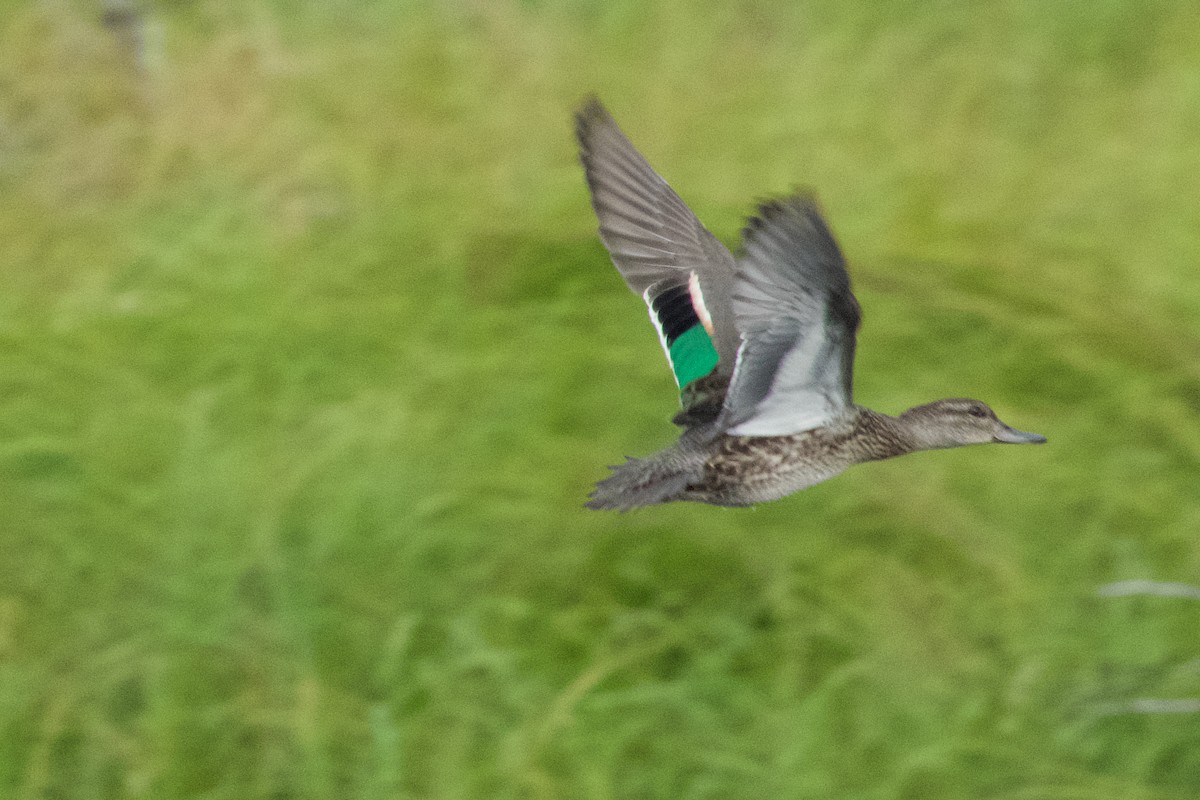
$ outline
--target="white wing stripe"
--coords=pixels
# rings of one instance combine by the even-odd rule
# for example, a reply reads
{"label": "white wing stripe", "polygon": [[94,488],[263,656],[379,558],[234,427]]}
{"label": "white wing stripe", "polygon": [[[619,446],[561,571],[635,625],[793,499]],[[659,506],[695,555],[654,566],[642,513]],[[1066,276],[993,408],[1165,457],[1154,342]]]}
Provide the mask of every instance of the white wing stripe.
{"label": "white wing stripe", "polygon": [[[673,378],[676,374],[666,335],[661,323],[653,307],[653,299],[652,295],[657,293],[660,284],[655,284],[650,287],[643,293],[642,297],[645,302],[652,323],[658,335],[662,348],[671,368]],[[676,376],[676,382],[678,386],[678,379]]]}

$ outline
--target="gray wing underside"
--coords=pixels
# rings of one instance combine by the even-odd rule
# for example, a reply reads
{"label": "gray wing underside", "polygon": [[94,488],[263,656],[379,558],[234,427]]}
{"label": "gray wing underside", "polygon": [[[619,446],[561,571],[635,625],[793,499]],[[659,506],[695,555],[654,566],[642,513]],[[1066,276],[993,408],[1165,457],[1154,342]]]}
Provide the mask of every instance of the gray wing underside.
{"label": "gray wing underside", "polygon": [[682,200],[627,139],[605,108],[595,98],[587,102],[575,117],[582,160],[600,228],[600,237],[629,288],[648,301],[665,290],[677,286],[687,287],[694,276],[713,326],[713,340],[719,357],[718,370],[729,374],[735,362],[739,339],[732,308],[731,295],[735,263],[731,254],[699,221]]}
{"label": "gray wing underside", "polygon": [[753,436],[787,435],[822,426],[851,405],[855,338],[861,315],[851,289],[843,257],[812,198],[800,195],[762,205],[744,232],[744,254],[739,260],[731,304],[743,340],[723,411],[723,426],[729,434]]}

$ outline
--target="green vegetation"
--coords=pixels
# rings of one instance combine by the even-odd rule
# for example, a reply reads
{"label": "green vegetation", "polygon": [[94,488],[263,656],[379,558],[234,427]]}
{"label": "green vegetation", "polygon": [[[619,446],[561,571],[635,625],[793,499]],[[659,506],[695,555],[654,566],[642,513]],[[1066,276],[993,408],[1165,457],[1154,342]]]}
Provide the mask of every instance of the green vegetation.
{"label": "green vegetation", "polygon": [[[1200,697],[1200,603],[1175,597],[1097,597],[1100,585],[1129,578],[1200,583],[1200,5],[1159,0],[953,4],[741,1],[715,4],[518,0],[439,2],[150,1],[142,65],[94,2],[2,0],[0,33],[0,796],[18,798],[761,800],[1191,800],[1200,794],[1200,714],[1139,713],[1130,700]],[[580,508],[605,465],[667,444],[677,393],[641,301],[626,291],[598,241],[572,139],[571,110],[593,90],[716,234],[732,243],[755,197],[813,185],[846,251],[865,313],[856,390],[862,402],[890,413],[944,395],[979,396],[1014,426],[1049,436],[1044,448],[966,448],[864,466],[794,497],[747,512],[683,505],[618,516]]]}

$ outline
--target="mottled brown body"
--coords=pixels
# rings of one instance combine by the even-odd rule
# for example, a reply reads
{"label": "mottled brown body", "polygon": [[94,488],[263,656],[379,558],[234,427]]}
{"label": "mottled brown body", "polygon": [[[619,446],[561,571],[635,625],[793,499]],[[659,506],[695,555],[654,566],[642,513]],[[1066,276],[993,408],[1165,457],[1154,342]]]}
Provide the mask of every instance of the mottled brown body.
{"label": "mottled brown body", "polygon": [[793,434],[774,436],[747,436],[722,433],[722,419],[687,429],[675,445],[643,459],[630,459],[596,487],[588,507],[621,510],[681,500],[728,506],[746,506],[777,499],[832,478],[855,464],[889,458],[919,451],[993,442],[1017,444],[1045,442],[1045,437],[1012,429],[998,419],[990,408],[975,399],[951,398],[915,407],[894,418],[857,405],[819,427]]}
{"label": "mottled brown body", "polygon": [[704,463],[702,479],[687,487],[680,499],[730,506],[742,506],[777,499],[833,477],[855,464],[903,455],[916,449],[896,419],[855,405],[851,413],[841,420],[822,428],[789,436],[755,437],[722,435],[711,443],[711,454]]}
{"label": "mottled brown body", "polygon": [[691,427],[713,422],[717,419],[721,412],[729,384],[729,376],[715,370],[708,375],[694,381],[682,389],[681,396],[682,410],[671,419],[673,423],[682,427]]}

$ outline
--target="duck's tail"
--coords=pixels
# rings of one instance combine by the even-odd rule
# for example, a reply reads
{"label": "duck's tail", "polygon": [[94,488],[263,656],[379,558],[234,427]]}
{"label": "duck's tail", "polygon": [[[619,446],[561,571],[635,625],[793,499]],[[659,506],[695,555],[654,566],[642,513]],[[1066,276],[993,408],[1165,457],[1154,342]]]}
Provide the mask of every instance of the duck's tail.
{"label": "duck's tail", "polygon": [[703,459],[691,458],[677,450],[670,450],[644,459],[628,458],[624,464],[611,467],[614,473],[597,484],[585,506],[590,509],[627,511],[636,508],[668,502],[682,498],[688,486],[699,481],[703,475]]}

